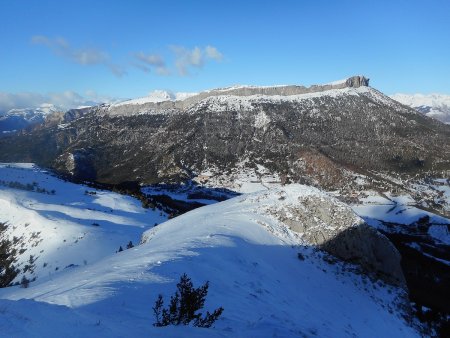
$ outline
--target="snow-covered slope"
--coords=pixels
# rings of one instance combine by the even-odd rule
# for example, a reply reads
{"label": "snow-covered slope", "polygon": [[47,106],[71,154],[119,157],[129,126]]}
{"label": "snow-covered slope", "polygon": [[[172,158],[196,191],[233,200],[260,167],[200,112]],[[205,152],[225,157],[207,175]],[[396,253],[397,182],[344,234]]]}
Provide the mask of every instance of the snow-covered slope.
{"label": "snow-covered slope", "polygon": [[[147,337],[314,337],[415,337],[419,334],[405,323],[398,306],[401,301],[403,292],[380,281],[375,282],[359,273],[357,267],[336,261],[328,262],[323,259],[324,255],[310,247],[300,235],[295,235],[280,220],[278,211],[287,210],[302,198],[315,197],[339,206],[316,189],[295,185],[276,190],[244,195],[216,204],[200,208],[173,219],[145,232],[142,244],[119,253],[113,253],[94,263],[71,268],[54,275],[40,278],[26,289],[13,287],[0,290],[0,327],[3,335],[17,337]],[[180,275],[186,271],[196,286],[210,280],[210,286],[206,304],[208,311],[222,305],[225,312],[213,328],[173,327],[161,328],[153,327],[152,308],[157,295],[161,293],[167,300],[174,291]],[[353,221],[358,222],[355,215]]]}
{"label": "snow-covered slope", "polygon": [[[330,99],[354,97],[367,97],[380,104],[386,105],[392,108],[396,108],[399,106],[398,102],[390,99],[371,87],[362,86],[357,88],[349,87],[334,89],[328,89],[322,91],[288,95],[265,95],[257,94],[245,96],[243,95],[218,95],[208,97],[198,102],[196,106],[190,107],[190,110],[195,112],[200,107],[208,108],[209,111],[216,112],[222,112],[228,110],[251,111],[256,111],[260,110],[258,105],[265,104],[269,104],[280,105],[284,103],[292,103],[309,105],[313,107],[315,102],[325,102]],[[262,87],[254,87],[257,88],[264,88]]]}
{"label": "snow-covered slope", "polygon": [[121,245],[124,250],[129,242],[137,244],[144,230],[167,219],[167,215],[157,210],[143,209],[140,201],[128,196],[65,182],[30,164],[0,164],[0,222],[8,224],[7,238],[21,238],[21,247],[27,250],[19,256],[18,265],[22,269],[28,264],[31,256],[33,256],[34,268],[18,275],[16,282],[24,275],[29,279],[52,275],[70,267],[89,265],[108,255],[115,253]]}
{"label": "snow-covered slope", "polygon": [[450,125],[450,95],[438,94],[393,94],[391,98],[415,109],[427,116],[434,118]]}

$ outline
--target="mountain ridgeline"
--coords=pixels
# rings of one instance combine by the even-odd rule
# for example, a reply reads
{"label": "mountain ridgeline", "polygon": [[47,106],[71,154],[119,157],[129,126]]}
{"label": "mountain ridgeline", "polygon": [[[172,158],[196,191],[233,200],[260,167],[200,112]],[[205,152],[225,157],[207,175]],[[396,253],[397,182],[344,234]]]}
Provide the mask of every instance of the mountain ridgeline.
{"label": "mountain ridgeline", "polygon": [[343,81],[319,86],[235,87],[206,91],[182,100],[131,104],[102,105],[78,111],[73,109],[56,123],[47,123],[32,130],[0,139],[0,162],[34,162],[57,170],[74,178],[115,184],[127,181],[134,181],[144,184],[164,182],[178,182],[193,178],[206,171],[224,175],[236,168],[256,168],[259,164],[278,176],[282,181],[314,184],[327,188],[335,188],[347,184],[353,179],[347,172],[370,174],[374,172],[394,173],[409,176],[418,174],[425,175],[431,172],[441,174],[450,171],[450,126],[424,116],[412,109],[397,102],[368,86],[368,80],[360,75]]}

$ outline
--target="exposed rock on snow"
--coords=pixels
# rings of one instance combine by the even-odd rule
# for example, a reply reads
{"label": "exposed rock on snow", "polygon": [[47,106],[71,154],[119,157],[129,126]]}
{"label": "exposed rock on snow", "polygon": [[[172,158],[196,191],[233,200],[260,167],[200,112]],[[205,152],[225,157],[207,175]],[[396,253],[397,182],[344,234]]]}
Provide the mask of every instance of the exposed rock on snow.
{"label": "exposed rock on snow", "polygon": [[350,207],[315,188],[303,186],[292,185],[276,189],[266,194],[273,193],[279,196],[279,203],[274,207],[269,208],[268,213],[277,218],[308,243],[322,248],[331,254],[344,260],[360,264],[364,270],[371,271],[379,274],[385,281],[399,285],[406,286],[400,263],[401,256],[391,242],[383,235],[373,228],[369,227],[361,218],[354,213]]}
{"label": "exposed rock on snow", "polygon": [[387,282],[406,287],[406,281],[401,266],[401,255],[388,238],[366,224],[355,227],[350,227],[345,230],[338,233],[337,235],[321,245],[321,248],[344,260],[349,261],[357,262],[366,270],[377,273],[379,277]]}

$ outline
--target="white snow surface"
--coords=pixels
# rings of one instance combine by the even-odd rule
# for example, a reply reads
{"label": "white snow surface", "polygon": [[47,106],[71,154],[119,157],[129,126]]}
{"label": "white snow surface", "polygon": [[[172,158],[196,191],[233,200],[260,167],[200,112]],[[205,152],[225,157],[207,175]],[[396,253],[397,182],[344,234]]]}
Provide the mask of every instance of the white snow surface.
{"label": "white snow surface", "polygon": [[[346,96],[353,96],[364,95],[374,100],[390,106],[400,105],[397,102],[388,98],[373,88],[361,86],[357,88],[349,87],[338,89],[333,89],[317,92],[289,95],[266,95],[258,94],[245,96],[231,95],[226,94],[217,96],[211,96],[199,101],[196,105],[207,105],[210,111],[220,112],[228,110],[248,111],[252,111],[256,109],[255,104],[268,103],[280,104],[284,102],[297,102],[329,97],[336,98]],[[195,106],[194,107],[193,111],[197,111]]]}
{"label": "white snow surface", "polygon": [[[12,287],[0,289],[0,329],[4,337],[311,337],[415,337],[419,334],[408,326],[400,316],[396,304],[401,294],[400,290],[351,272],[340,263],[330,264],[321,259],[322,254],[306,246],[300,246],[301,241],[267,211],[295,204],[300,196],[313,194],[327,199],[326,194],[310,187],[293,185],[241,196],[219,203],[197,209],[145,231],[142,244],[119,253],[112,252],[91,263],[70,268],[49,276],[41,276],[27,288]],[[33,227],[41,229],[48,223],[55,227],[67,237],[78,229],[94,229],[87,225],[85,217],[107,223],[94,228],[100,232],[88,232],[98,238],[87,246],[78,249],[78,256],[104,246],[110,233],[133,233],[137,229],[145,230],[145,213],[128,197],[104,192],[84,199],[78,194],[87,188],[57,181],[50,176],[46,179],[45,173],[32,166],[1,167],[2,179],[8,171],[11,178],[17,179],[17,172],[22,172],[24,181],[39,174],[39,186],[57,189],[56,194],[47,196],[44,200],[33,195],[38,193],[15,191],[0,187],[1,197],[9,205],[0,207],[2,211],[14,207],[23,208],[18,212],[7,211],[18,218],[10,221],[19,224],[32,215]],[[176,327],[158,328],[153,326],[152,307],[158,294],[162,294],[167,302],[180,276],[185,271],[197,286],[209,280],[210,286],[206,304],[208,311],[223,305],[225,311],[213,328]],[[36,211],[56,209],[53,213],[45,215]],[[52,217],[61,217],[64,223],[58,224]],[[298,251],[305,256],[305,260],[297,259]],[[116,219],[106,211],[113,208]],[[85,205],[76,205],[75,196]],[[86,210],[85,206],[92,206],[98,210]]]}
{"label": "white snow surface", "polygon": [[346,82],[349,78],[345,78],[345,79],[338,80],[327,83],[324,85],[336,85],[345,84]]}
{"label": "white snow surface", "polygon": [[126,105],[139,105],[147,103],[154,103],[168,101],[178,101],[183,100],[189,97],[196,95],[198,93],[193,93],[183,92],[175,93],[168,91],[160,90],[156,90],[149,93],[149,95],[145,97],[135,99],[127,100],[120,102],[112,104],[111,107],[114,107]]}
{"label": "white snow surface", "polygon": [[[138,243],[142,232],[155,224],[167,220],[167,214],[141,208],[141,202],[128,196],[65,182],[30,164],[0,164],[0,221],[9,224],[7,232],[9,238],[22,237],[24,245],[27,249],[19,258],[18,263],[23,268],[32,254],[36,260],[34,272],[25,274],[28,279],[50,276],[69,267],[88,265],[117,251],[121,245],[124,249],[129,242]],[[45,192],[28,191],[20,188],[12,188],[7,185],[17,182],[23,186],[37,184],[37,189],[45,189]],[[15,279],[20,282],[21,274]]]}
{"label": "white snow surface", "polygon": [[[425,216],[429,217],[431,222],[436,223],[428,228],[428,234],[436,240],[450,246],[449,219],[424,210],[417,207],[417,203],[409,194],[399,195],[392,195],[387,192],[383,193],[372,191],[365,191],[366,197],[359,199],[359,203],[352,205],[353,211],[365,220],[369,224],[377,228],[382,226],[380,221],[398,223],[407,225],[416,222],[421,218]],[[439,201],[447,207],[447,211],[450,204],[450,187],[443,185],[434,185],[432,190],[442,192],[443,201]],[[428,194],[422,185],[415,188],[423,194]]]}

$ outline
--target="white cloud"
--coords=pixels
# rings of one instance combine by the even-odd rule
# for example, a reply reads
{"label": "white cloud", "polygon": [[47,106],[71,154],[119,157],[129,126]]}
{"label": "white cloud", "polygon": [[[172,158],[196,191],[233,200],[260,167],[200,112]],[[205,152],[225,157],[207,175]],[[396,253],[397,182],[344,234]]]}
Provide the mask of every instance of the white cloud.
{"label": "white cloud", "polygon": [[125,70],[121,67],[110,62],[110,56],[105,52],[95,48],[75,48],[70,45],[68,41],[61,37],[52,39],[42,35],[32,36],[31,43],[45,46],[52,50],[55,55],[62,57],[72,62],[82,65],[104,65],[116,76],[120,77],[126,74]]}
{"label": "white cloud", "polygon": [[65,91],[63,92],[54,92],[46,94],[33,93],[29,92],[13,93],[0,92],[0,115],[12,109],[36,108],[46,104],[52,104],[59,108],[59,109],[66,110],[80,106],[93,105],[113,101],[116,99],[106,96],[100,96],[94,91],[89,91],[83,96],[73,91]]}
{"label": "white cloud", "polygon": [[182,46],[170,46],[170,48],[175,55],[175,67],[177,68],[179,76],[185,76],[189,74],[189,68],[195,68],[199,69],[203,67],[209,60],[213,60],[217,62],[221,61],[223,57],[222,53],[218,51],[218,49],[212,46],[206,46],[205,48],[195,47],[193,49],[189,49]]}
{"label": "white cloud", "polygon": [[135,57],[139,60],[150,65],[158,67],[165,67],[165,62],[161,56],[157,54],[146,54],[142,52],[140,52],[135,54]]}
{"label": "white cloud", "polygon": [[217,61],[221,61],[223,58],[223,57],[222,53],[217,50],[217,48],[208,45],[205,49],[205,54],[207,58],[213,59]]}
{"label": "white cloud", "polygon": [[4,113],[11,109],[18,108],[36,107],[43,103],[42,95],[35,93],[25,92],[12,94],[10,93],[0,92],[0,113]]}
{"label": "white cloud", "polygon": [[138,62],[134,62],[133,65],[138,68],[145,72],[150,72],[152,67],[158,75],[169,75],[170,73],[166,65],[166,63],[162,56],[158,54],[146,54],[142,52],[134,53],[134,56]]}
{"label": "white cloud", "polygon": [[126,69],[120,65],[114,64],[109,63],[105,65],[110,69],[110,70],[112,73],[118,77],[121,77],[127,74]]}

